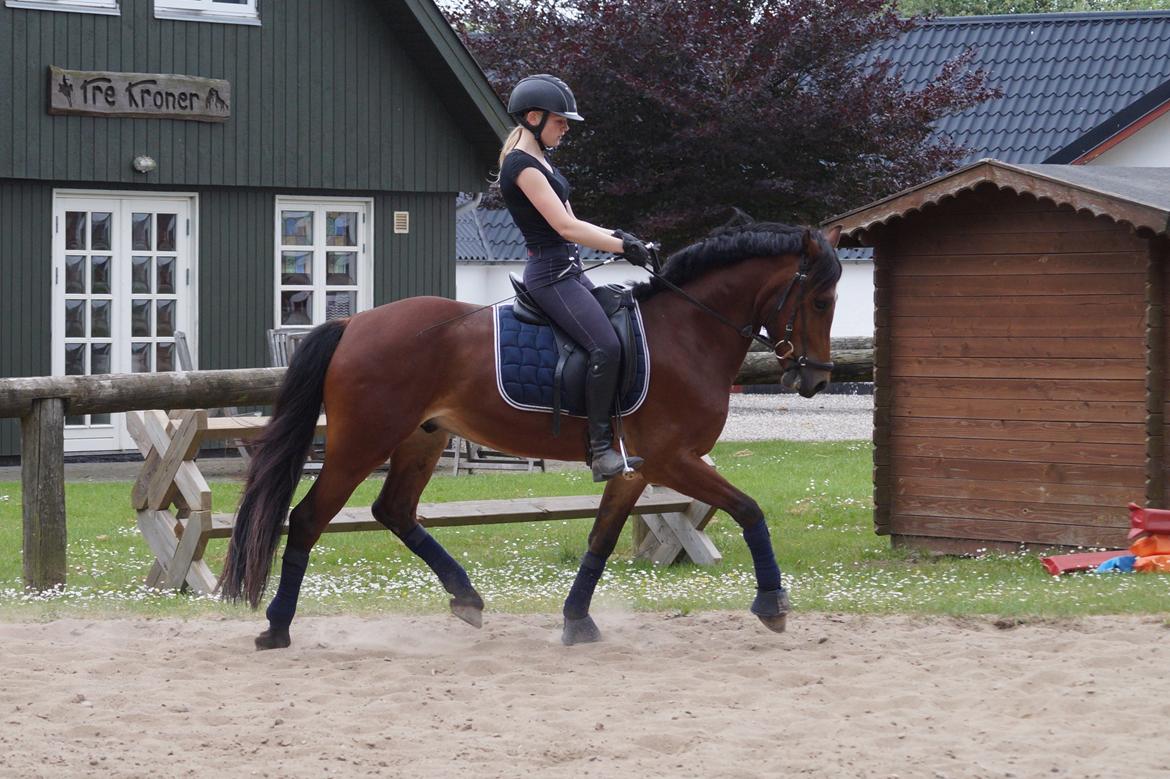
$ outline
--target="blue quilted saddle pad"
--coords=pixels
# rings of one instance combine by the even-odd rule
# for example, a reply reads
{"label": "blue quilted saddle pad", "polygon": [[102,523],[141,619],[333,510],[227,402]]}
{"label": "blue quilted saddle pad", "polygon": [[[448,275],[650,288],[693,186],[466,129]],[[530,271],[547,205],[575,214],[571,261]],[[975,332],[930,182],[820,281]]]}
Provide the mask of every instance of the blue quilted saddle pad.
{"label": "blue quilted saddle pad", "polygon": [[[558,356],[556,343],[551,326],[527,324],[516,319],[510,304],[499,304],[494,308],[495,356],[497,387],[502,397],[510,405],[518,409],[551,413],[553,409],[553,382]],[[636,304],[633,313],[633,328],[636,345],[636,376],[632,388],[621,397],[622,414],[631,414],[644,402],[648,387],[650,368],[649,354],[640,309]],[[561,388],[562,412],[574,416],[585,417],[584,386]],[[578,348],[571,359],[585,359],[584,350]]]}

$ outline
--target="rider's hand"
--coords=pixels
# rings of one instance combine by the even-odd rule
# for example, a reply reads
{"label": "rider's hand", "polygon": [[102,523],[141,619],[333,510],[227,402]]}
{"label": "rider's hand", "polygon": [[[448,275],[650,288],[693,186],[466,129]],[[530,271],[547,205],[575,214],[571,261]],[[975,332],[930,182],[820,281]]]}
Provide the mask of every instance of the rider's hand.
{"label": "rider's hand", "polygon": [[646,268],[651,264],[651,256],[646,244],[636,237],[621,230],[615,230],[612,235],[622,240],[622,250],[621,254],[627,261],[636,266]]}

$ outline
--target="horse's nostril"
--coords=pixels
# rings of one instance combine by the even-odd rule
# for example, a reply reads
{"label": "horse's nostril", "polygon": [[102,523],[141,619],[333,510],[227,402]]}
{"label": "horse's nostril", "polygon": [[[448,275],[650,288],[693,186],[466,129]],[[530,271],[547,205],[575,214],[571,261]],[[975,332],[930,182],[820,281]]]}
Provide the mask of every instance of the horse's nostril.
{"label": "horse's nostril", "polygon": [[822,380],[815,385],[812,391],[814,395],[819,393],[827,387],[829,382],[826,380]]}

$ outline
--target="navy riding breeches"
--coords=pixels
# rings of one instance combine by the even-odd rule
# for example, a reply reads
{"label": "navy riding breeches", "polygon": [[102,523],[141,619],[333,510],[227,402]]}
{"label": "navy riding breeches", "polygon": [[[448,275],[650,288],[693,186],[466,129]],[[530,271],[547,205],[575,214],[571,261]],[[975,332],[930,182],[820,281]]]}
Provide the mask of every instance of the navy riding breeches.
{"label": "navy riding breeches", "polygon": [[525,267],[524,280],[531,296],[543,312],[571,338],[590,353],[601,349],[611,365],[617,365],[621,355],[621,347],[615,331],[591,291],[595,286],[584,276],[576,245],[565,245],[528,249],[529,259]]}

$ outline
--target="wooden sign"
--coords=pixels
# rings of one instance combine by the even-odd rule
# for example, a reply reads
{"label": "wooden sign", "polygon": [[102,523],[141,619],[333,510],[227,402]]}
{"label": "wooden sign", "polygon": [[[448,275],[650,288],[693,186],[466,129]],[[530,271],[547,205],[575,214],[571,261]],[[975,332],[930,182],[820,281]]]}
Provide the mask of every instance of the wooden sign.
{"label": "wooden sign", "polygon": [[231,114],[231,87],[229,81],[181,75],[78,71],[49,66],[49,114],[122,117],[163,118],[209,122],[225,122]]}

